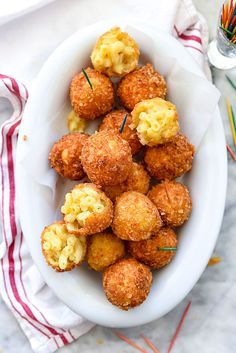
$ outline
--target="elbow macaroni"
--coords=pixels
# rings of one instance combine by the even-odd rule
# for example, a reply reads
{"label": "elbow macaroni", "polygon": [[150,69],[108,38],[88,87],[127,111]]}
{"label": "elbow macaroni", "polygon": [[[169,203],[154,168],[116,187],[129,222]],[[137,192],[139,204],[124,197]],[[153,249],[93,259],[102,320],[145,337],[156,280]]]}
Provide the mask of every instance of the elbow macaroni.
{"label": "elbow macaroni", "polygon": [[92,62],[95,69],[108,75],[109,76],[121,76],[130,72],[135,69],[138,63],[139,55],[139,50],[137,45],[133,39],[125,32],[122,32],[119,27],[115,27],[101,36],[98,40],[94,49],[93,50],[91,57]]}
{"label": "elbow macaroni", "polygon": [[178,115],[175,106],[171,103],[160,98],[153,98],[155,99],[144,100],[137,104],[132,112],[133,125],[136,129],[140,142],[144,145],[155,146],[153,145],[163,144],[171,140],[179,131]]}
{"label": "elbow macaroni", "polygon": [[61,211],[64,215],[64,220],[69,223],[73,224],[77,227],[83,227],[86,220],[92,213],[101,213],[104,211],[105,205],[98,192],[87,186],[82,187],[84,188],[74,188],[71,192],[66,194],[65,200],[65,204],[62,206]]}
{"label": "elbow macaroni", "polygon": [[86,251],[86,242],[85,237],[77,237],[74,235],[68,233],[66,226],[63,222],[57,222],[45,228],[44,232],[42,234],[42,246],[43,252],[49,265],[55,269],[61,271],[70,270],[75,266],[81,263],[84,258]]}
{"label": "elbow macaroni", "polygon": [[67,118],[67,122],[68,130],[71,132],[76,132],[83,133],[85,130],[87,125],[87,121],[85,119],[81,118],[77,115],[75,113],[73,109],[69,114]]}

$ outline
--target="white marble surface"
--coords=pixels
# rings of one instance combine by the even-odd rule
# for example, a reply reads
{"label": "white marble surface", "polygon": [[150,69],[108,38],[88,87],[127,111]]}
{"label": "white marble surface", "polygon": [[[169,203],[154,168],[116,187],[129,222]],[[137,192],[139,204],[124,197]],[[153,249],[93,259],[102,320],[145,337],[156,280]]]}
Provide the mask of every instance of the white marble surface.
{"label": "white marble surface", "polygon": [[[139,334],[146,334],[159,348],[160,352],[164,353],[172,336],[186,303],[191,299],[192,306],[172,353],[232,353],[236,352],[236,304],[235,300],[236,294],[236,258],[235,254],[236,244],[235,230],[236,222],[236,163],[229,158],[229,179],[225,215],[220,234],[214,254],[222,257],[222,262],[215,266],[207,268],[199,281],[185,300],[170,313],[161,319],[150,324],[137,328],[125,330],[125,334],[142,344]],[[9,43],[9,53],[1,53],[0,60],[1,71],[15,76],[27,82],[34,78],[39,69],[52,50],[66,37],[76,29],[76,24],[69,23],[69,16],[65,19],[52,20],[52,28],[44,28],[44,19],[47,15],[48,9],[44,8],[36,15],[32,14],[17,20],[17,29],[16,24],[10,23],[0,28],[0,46],[7,48],[6,43]],[[88,334],[69,346],[62,348],[59,353],[90,353],[94,350],[98,353],[109,353],[113,350],[117,352],[130,353],[135,351],[114,336],[111,330],[101,327],[97,327]],[[15,353],[28,353],[32,352],[28,342],[12,315],[0,299],[0,352]],[[28,55],[27,50],[19,53],[19,59],[15,56],[4,55],[14,52],[10,47],[11,39],[17,30],[19,35],[23,34],[26,27],[35,26],[42,25],[42,33],[41,40],[44,41],[45,36],[49,36],[52,30],[58,31],[58,38],[53,47],[45,42],[44,51],[37,52],[37,44],[29,37],[21,37],[23,47],[27,49],[28,44],[33,55]],[[225,72],[213,69],[214,82],[222,92],[222,97],[220,105],[228,143],[232,145],[232,139],[225,108],[225,96],[229,96],[234,103],[235,93],[224,78]],[[215,25],[221,0],[193,0],[197,7],[207,19],[209,24],[211,37],[214,36]],[[54,19],[56,18],[58,8],[75,2],[78,0],[58,0],[57,3],[48,6],[53,7]],[[236,69],[227,73],[236,80]],[[85,7],[85,0],[80,0]]]}

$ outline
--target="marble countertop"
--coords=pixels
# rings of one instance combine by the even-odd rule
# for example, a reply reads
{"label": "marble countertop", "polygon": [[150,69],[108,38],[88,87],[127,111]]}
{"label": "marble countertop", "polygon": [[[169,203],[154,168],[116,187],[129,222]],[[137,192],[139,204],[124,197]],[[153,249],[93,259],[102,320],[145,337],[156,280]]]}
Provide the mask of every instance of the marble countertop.
{"label": "marble countertop", "polygon": [[[124,330],[125,334],[141,344],[140,333],[146,334],[157,346],[161,352],[166,352],[168,344],[179,321],[187,301],[192,300],[193,304],[172,353],[213,353],[217,352],[226,353],[233,353],[236,349],[236,301],[236,258],[235,254],[236,244],[235,230],[236,224],[236,164],[229,156],[229,178],[225,214],[221,230],[215,250],[213,255],[222,257],[221,262],[215,266],[207,267],[197,284],[181,304],[163,318],[144,326],[131,329]],[[117,353],[136,352],[117,338],[109,328],[95,327],[92,331],[70,345],[59,350],[60,353],[91,353],[91,351],[109,353],[114,349]],[[32,351],[26,338],[12,315],[0,299],[0,311],[1,315],[0,326],[0,352],[15,353],[31,353]],[[234,103],[235,93],[225,79],[225,72],[214,69],[212,70],[214,82],[222,93],[220,107],[224,123],[227,142],[232,145],[232,138],[225,108],[225,97],[229,96]],[[217,0],[194,0],[195,5],[208,21],[211,39],[214,37],[215,25],[220,5],[223,1]],[[27,64],[38,69],[39,65],[46,59],[52,48],[45,45],[45,51],[37,53],[36,49],[34,59],[26,57],[28,52],[24,53],[25,61],[23,68],[16,64],[18,76],[22,71],[23,78],[30,81],[31,77],[25,77],[24,68]],[[0,34],[0,39],[4,36],[4,40],[9,41],[14,30],[10,22]],[[1,58],[1,69],[5,74],[9,73],[7,63]],[[236,81],[236,69],[226,72]],[[18,19],[20,25],[24,28],[24,21]],[[59,0],[57,6],[63,6],[63,1]],[[33,78],[36,73],[33,68],[31,71]],[[44,33],[42,20],[42,41]],[[18,58],[10,58],[12,62]],[[69,27],[69,22],[63,25]],[[37,44],[32,42],[32,47]],[[54,29],[59,31],[60,27]]]}

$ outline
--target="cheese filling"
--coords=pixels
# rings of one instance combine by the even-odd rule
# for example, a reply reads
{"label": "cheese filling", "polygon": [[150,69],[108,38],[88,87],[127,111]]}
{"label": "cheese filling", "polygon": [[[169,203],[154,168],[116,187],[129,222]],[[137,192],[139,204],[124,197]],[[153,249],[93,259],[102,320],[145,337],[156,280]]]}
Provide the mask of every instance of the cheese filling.
{"label": "cheese filling", "polygon": [[79,264],[83,259],[85,254],[86,248],[86,244],[85,237],[77,237],[68,233],[64,224],[55,224],[48,227],[43,233],[42,246],[46,254],[48,262],[54,267],[59,267],[62,271],[72,264]]}
{"label": "cheese filling", "polygon": [[75,226],[83,227],[86,219],[93,213],[101,213],[104,211],[105,205],[100,196],[96,191],[87,187],[82,188],[84,189],[74,189],[69,193],[66,194],[65,200],[65,204],[62,206],[61,211],[64,215],[64,220],[69,223],[75,224]]}
{"label": "cheese filling", "polygon": [[127,33],[123,32],[118,28],[114,28],[106,33],[99,39],[98,43],[93,51],[91,58],[95,69],[100,70],[104,68],[108,70],[110,74],[112,73],[120,75],[132,71],[137,65],[138,58],[139,52],[136,44],[131,37],[129,37]]}
{"label": "cheese filling", "polygon": [[68,130],[71,132],[76,132],[83,133],[85,130],[87,125],[87,121],[85,119],[81,118],[77,115],[76,115],[74,111],[72,110],[68,116],[67,118],[67,122]]}
{"label": "cheese filling", "polygon": [[160,99],[156,100],[157,99],[151,99],[139,103],[133,111],[133,115],[138,135],[140,140],[143,145],[150,144],[154,145],[164,143],[177,134],[179,130],[178,118],[177,113],[173,105]]}
{"label": "cheese filling", "polygon": [[132,56],[134,52],[132,48],[130,47],[125,46],[125,44],[120,41],[116,41],[116,42],[108,44],[101,45],[99,53],[98,52],[95,58],[95,62],[99,65],[102,65],[107,68],[112,68],[113,71],[119,74],[121,74],[124,72],[129,71],[130,65],[131,67],[133,66],[132,61]]}

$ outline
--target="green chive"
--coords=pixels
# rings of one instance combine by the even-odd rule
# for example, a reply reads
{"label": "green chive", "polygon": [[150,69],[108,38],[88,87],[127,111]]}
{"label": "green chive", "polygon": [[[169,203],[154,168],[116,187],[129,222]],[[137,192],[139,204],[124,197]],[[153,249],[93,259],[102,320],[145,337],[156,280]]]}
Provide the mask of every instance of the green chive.
{"label": "green chive", "polygon": [[230,76],[225,75],[226,78],[232,87],[236,90],[236,84],[228,77]]}
{"label": "green chive", "polygon": [[84,69],[82,67],[82,71],[92,91],[93,89],[93,87],[91,82],[88,76],[88,75]]}
{"label": "green chive", "polygon": [[120,134],[123,132],[124,126],[125,126],[128,115],[129,114],[126,114],[122,122],[121,126],[119,130]]}
{"label": "green chive", "polygon": [[160,247],[162,248],[156,248],[160,251],[177,251],[177,247]]}
{"label": "green chive", "polygon": [[231,105],[231,109],[233,121],[235,132],[236,130],[236,121],[234,111]]}

